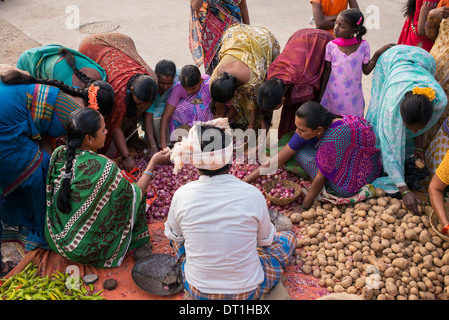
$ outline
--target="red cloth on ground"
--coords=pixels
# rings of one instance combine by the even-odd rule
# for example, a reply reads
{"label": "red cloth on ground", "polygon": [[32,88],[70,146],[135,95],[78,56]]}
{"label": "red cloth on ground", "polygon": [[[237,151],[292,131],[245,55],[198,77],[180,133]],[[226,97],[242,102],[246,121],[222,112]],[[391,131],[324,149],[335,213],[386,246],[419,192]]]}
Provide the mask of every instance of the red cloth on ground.
{"label": "red cloth on ground", "polygon": [[[39,266],[40,275],[42,276],[54,274],[58,271],[65,273],[67,266],[78,266],[81,277],[87,274],[95,274],[100,277],[94,284],[95,291],[102,290],[104,281],[111,278],[117,280],[117,285],[116,289],[109,291],[105,290],[100,294],[108,300],[180,300],[184,298],[184,291],[174,295],[168,296],[159,296],[148,293],[139,288],[134,282],[132,278],[131,272],[135,262],[133,255],[127,256],[120,267],[105,269],[96,268],[89,266],[79,264],[66,259],[54,251],[42,249],[36,249],[28,253],[23,259],[6,277],[7,278],[15,274],[19,273],[31,262]],[[283,283],[289,294],[293,300],[314,300],[329,293],[325,289],[318,286],[318,280],[312,276],[303,274],[298,265],[291,265],[285,269],[283,277]],[[164,222],[156,222],[149,225],[150,235],[153,246],[153,253],[175,254],[169,243],[169,239],[164,234]]]}

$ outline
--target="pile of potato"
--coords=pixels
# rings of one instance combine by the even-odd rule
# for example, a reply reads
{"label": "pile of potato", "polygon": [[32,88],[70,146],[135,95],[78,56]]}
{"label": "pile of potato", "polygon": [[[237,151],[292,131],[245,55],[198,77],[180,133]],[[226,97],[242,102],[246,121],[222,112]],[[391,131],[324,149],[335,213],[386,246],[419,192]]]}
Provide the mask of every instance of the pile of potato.
{"label": "pile of potato", "polygon": [[299,234],[295,256],[297,264],[305,274],[310,274],[319,279],[319,285],[326,288],[329,292],[357,294],[368,300],[394,300],[449,299],[449,243],[440,238],[431,228],[429,215],[432,208],[428,206],[420,208],[422,215],[416,215],[406,209],[401,200],[385,197],[380,190],[375,190],[379,197],[352,205],[339,205],[316,203],[307,211],[302,213],[293,213],[290,217],[292,223],[297,224]]}

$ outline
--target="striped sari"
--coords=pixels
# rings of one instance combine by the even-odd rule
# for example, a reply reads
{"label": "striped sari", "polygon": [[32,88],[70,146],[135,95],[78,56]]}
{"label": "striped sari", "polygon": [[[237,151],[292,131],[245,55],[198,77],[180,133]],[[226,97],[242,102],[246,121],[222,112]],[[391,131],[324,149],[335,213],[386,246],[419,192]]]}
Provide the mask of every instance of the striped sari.
{"label": "striped sari", "polygon": [[227,28],[235,23],[242,23],[242,17],[240,7],[239,7],[241,0],[203,0],[203,6],[198,13],[191,9],[189,40],[189,46],[195,63],[199,68],[203,63],[207,75],[211,75],[213,71],[219,62],[218,55],[221,45],[221,41],[223,34]]}
{"label": "striped sari", "polygon": [[[44,233],[45,201],[45,183],[50,157],[40,146],[39,142],[43,135],[58,137],[65,134],[65,128],[68,115],[79,106],[65,94],[55,87],[43,85],[6,85],[0,82],[0,112],[2,116],[0,120],[0,189],[2,189],[5,200],[0,209],[0,219],[8,226],[24,227],[29,229],[26,241],[24,245],[27,251],[46,244]],[[9,240],[4,237],[3,240]]]}
{"label": "striped sari", "polygon": [[54,152],[51,159],[47,179],[46,196],[47,204],[45,234],[50,248],[64,257],[75,262],[100,268],[119,267],[127,252],[149,241],[149,233],[145,210],[145,198],[137,185],[129,183],[123,176],[114,161],[90,151],[77,151],[72,169],[71,190],[71,212],[67,214],[59,211],[56,204],[63,172],[65,172],[66,154],[66,146],[60,146]]}

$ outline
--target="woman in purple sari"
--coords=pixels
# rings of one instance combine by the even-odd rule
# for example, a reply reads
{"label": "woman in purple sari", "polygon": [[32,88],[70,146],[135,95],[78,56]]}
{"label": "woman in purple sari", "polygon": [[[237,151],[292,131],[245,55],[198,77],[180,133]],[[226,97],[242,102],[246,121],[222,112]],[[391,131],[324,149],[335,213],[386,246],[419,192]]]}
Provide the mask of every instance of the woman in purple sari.
{"label": "woman in purple sari", "polygon": [[370,124],[363,118],[347,115],[337,115],[329,112],[317,102],[311,101],[302,105],[296,113],[295,123],[297,128],[295,133],[289,142],[277,155],[251,173],[244,181],[251,182],[257,179],[261,173],[261,167],[268,168],[273,160],[277,160],[277,167],[281,166],[289,159],[294,156],[299,165],[306,171],[313,180],[312,185],[301,205],[300,212],[309,209],[324,186],[328,192],[338,197],[349,197],[359,192],[362,187],[372,182],[380,175],[382,168],[380,150],[375,148],[376,136]]}

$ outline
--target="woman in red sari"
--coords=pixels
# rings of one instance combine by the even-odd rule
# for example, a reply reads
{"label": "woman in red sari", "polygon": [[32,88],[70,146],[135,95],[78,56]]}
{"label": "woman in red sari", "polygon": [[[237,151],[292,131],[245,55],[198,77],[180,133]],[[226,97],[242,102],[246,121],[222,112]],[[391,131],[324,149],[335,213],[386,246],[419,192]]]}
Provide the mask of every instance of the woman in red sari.
{"label": "woman in red sari", "polygon": [[299,30],[291,36],[282,52],[270,66],[267,75],[267,79],[260,87],[258,93],[258,103],[264,116],[264,122],[265,128],[270,128],[273,111],[282,107],[280,122],[278,132],[278,138],[282,137],[284,134],[295,130],[295,114],[299,107],[305,102],[311,100],[317,100],[319,94],[321,77],[324,69],[324,58],[326,45],[334,38],[331,34],[323,30],[310,28]]}
{"label": "woman in red sari", "polygon": [[130,132],[134,132],[136,127],[136,119],[141,116],[145,112],[155,99],[157,92],[156,76],[154,72],[141,57],[138,53],[134,43],[132,39],[124,34],[116,33],[102,33],[91,35],[85,38],[81,43],[78,51],[89,57],[96,62],[106,71],[107,81],[114,89],[115,93],[115,97],[111,114],[104,118],[108,132],[104,146],[99,152],[104,154],[108,149],[112,140],[122,158],[124,168],[128,171],[132,170],[135,166],[135,162],[128,149],[126,141],[125,122],[132,124]]}
{"label": "woman in red sari", "polygon": [[434,41],[426,37],[426,33],[425,26],[428,15],[430,11],[438,6],[439,0],[408,0],[404,8],[404,14],[406,18],[403,28],[398,41],[398,44],[402,44],[421,47],[427,51],[430,51],[434,43]]}

